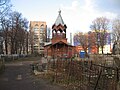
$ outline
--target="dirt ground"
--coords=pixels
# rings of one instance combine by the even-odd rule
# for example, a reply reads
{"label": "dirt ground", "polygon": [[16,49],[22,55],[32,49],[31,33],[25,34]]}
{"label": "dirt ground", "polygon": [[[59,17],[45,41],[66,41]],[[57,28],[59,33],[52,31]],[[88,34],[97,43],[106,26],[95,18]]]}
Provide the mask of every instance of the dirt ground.
{"label": "dirt ground", "polygon": [[[12,62],[10,62],[5,64],[5,72],[0,75],[0,90],[65,90],[64,88],[56,85],[50,84],[50,82],[46,80],[32,74],[31,75],[31,71],[30,64],[36,61],[28,60],[29,61],[25,60],[27,61],[20,60],[22,61]],[[38,63],[41,60],[37,60]]]}

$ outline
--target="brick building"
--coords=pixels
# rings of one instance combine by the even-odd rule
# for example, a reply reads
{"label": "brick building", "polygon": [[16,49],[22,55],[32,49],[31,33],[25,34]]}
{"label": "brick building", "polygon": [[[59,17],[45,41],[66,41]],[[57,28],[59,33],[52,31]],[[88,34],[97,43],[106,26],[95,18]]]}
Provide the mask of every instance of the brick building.
{"label": "brick building", "polygon": [[[90,32],[83,34],[86,35],[87,35],[89,39],[88,40],[87,42],[89,43],[90,41],[91,46],[87,48],[87,52],[90,54],[102,54],[102,50],[100,46],[98,50],[97,45],[98,41],[96,41],[95,34],[97,33],[93,32],[90,31]],[[111,34],[112,33],[108,32],[106,34],[106,42],[103,49],[104,50],[104,54],[111,53],[113,52],[111,52],[112,50],[112,45],[111,38]],[[76,39],[78,38],[75,34],[74,37],[74,46],[76,46],[76,50],[79,54],[82,50],[83,51],[85,50],[83,49],[81,43]],[[98,40],[99,40],[99,39],[98,38]]]}
{"label": "brick building", "polygon": [[65,23],[64,25],[64,22],[61,16],[61,12],[60,10],[57,18],[55,22],[52,27],[52,36],[51,43],[47,44],[43,47],[45,47],[45,54],[46,56],[57,57],[65,57],[69,58],[73,56],[74,56],[75,52],[75,47],[71,45],[70,45],[67,43],[66,32],[67,27]]}

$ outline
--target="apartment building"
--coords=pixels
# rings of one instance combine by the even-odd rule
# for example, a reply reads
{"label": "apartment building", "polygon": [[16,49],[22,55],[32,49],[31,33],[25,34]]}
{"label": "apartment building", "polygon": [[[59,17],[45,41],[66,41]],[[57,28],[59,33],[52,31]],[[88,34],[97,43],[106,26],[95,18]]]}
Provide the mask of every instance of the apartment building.
{"label": "apartment building", "polygon": [[30,28],[29,26],[30,30],[29,45],[29,49],[31,54],[34,53],[38,53],[42,55],[44,55],[44,43],[46,42],[47,38],[47,27],[46,22],[40,21],[30,21]]}

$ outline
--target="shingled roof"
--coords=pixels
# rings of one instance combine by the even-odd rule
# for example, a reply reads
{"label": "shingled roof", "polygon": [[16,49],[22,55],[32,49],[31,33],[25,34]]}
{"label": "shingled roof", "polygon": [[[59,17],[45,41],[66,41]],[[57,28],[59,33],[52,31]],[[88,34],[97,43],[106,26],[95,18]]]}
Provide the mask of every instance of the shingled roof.
{"label": "shingled roof", "polygon": [[61,15],[61,10],[59,10],[59,13],[57,18],[55,22],[55,24],[56,26],[60,24],[63,25],[64,25],[64,22]]}

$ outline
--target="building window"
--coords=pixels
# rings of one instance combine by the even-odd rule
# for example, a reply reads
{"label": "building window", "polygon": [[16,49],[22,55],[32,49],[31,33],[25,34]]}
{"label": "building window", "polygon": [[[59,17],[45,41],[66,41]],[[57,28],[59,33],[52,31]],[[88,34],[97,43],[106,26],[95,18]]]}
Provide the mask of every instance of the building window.
{"label": "building window", "polygon": [[40,43],[40,46],[44,46],[44,43]]}
{"label": "building window", "polygon": [[60,34],[60,31],[57,31],[58,34]]}
{"label": "building window", "polygon": [[34,38],[38,38],[38,35],[36,34],[34,34]]}
{"label": "building window", "polygon": [[43,33],[45,29],[43,23],[40,27],[40,33]]}
{"label": "building window", "polygon": [[38,27],[38,24],[34,25],[37,27]]}
{"label": "building window", "polygon": [[42,38],[44,34],[40,33],[40,37]]}
{"label": "building window", "polygon": [[40,28],[44,28],[44,24],[43,23],[40,27]]}
{"label": "building window", "polygon": [[38,46],[34,46],[34,50],[38,50]]}
{"label": "building window", "polygon": [[38,36],[40,34],[37,32],[33,32],[35,33],[33,34]]}
{"label": "building window", "polygon": [[62,32],[65,34],[65,31]]}
{"label": "building window", "polygon": [[40,33],[44,33],[44,30],[42,29],[40,29]]}
{"label": "building window", "polygon": [[54,29],[53,33],[56,33]]}
{"label": "building window", "polygon": [[34,28],[34,31],[38,31],[39,30],[38,25],[37,23]]}
{"label": "building window", "polygon": [[40,48],[40,50],[44,50],[44,48]]}
{"label": "building window", "polygon": [[43,42],[43,40],[44,39],[40,38],[40,42]]}
{"label": "building window", "polygon": [[38,31],[40,29],[35,27],[34,30],[34,31]]}

